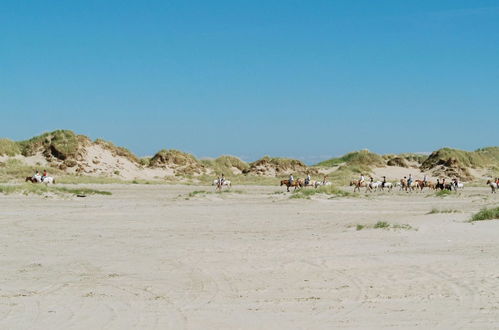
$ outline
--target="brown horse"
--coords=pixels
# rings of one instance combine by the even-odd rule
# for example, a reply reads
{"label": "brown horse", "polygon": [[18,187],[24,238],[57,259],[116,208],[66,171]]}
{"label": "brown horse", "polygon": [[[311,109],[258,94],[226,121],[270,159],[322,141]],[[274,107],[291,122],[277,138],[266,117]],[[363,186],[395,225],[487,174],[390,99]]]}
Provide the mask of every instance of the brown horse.
{"label": "brown horse", "polygon": [[368,187],[367,183],[364,181],[361,182],[360,180],[353,180],[351,181],[350,182],[350,186],[354,186],[354,193],[357,189],[360,193],[360,189],[361,187],[365,187],[367,188],[366,191],[367,193],[367,190],[370,190],[370,187]]}
{"label": "brown horse", "polygon": [[416,186],[416,188],[418,188],[422,191],[425,186],[425,182],[422,180],[415,180]]}
{"label": "brown horse", "polygon": [[435,190],[436,188],[436,186],[434,182],[428,181],[427,181],[425,185],[425,187],[427,187],[432,190]]}
{"label": "brown horse", "polygon": [[32,177],[29,177],[29,176],[25,178],[25,182],[29,182],[27,181],[34,183],[38,183],[38,181]]}
{"label": "brown horse", "polygon": [[280,182],[280,186],[286,185],[287,189],[287,192],[291,191],[288,189],[293,186],[295,191],[298,187],[301,188],[302,188],[304,184],[302,179],[296,179],[298,180],[294,180],[291,184],[289,180],[281,180]]}

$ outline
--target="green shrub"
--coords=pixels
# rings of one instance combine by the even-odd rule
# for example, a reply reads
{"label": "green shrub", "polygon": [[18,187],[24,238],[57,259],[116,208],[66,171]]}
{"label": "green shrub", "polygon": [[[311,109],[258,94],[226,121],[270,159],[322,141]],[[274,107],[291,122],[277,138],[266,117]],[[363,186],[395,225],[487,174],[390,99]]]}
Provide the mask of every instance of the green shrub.
{"label": "green shrub", "polygon": [[481,210],[477,213],[472,216],[470,220],[472,222],[477,221],[490,220],[499,219],[499,207],[495,207],[497,208],[491,208],[489,209],[485,208]]}
{"label": "green shrub", "polygon": [[388,229],[390,226],[390,224],[386,222],[382,221],[378,221],[374,226],[375,229]]}

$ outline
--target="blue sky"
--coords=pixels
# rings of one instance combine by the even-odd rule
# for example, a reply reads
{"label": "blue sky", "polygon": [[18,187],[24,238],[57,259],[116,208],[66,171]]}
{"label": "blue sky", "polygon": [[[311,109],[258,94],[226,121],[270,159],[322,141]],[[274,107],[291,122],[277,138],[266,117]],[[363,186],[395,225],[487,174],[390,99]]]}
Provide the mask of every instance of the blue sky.
{"label": "blue sky", "polygon": [[126,147],[140,155],[150,155],[162,148],[176,148],[204,157],[233,154],[251,161],[266,154],[299,158],[311,163],[354,150],[366,148],[381,153],[430,151],[445,146],[467,149],[499,144],[499,5],[498,1],[423,0],[287,1],[4,1],[0,2],[0,112],[2,116],[1,135],[18,141],[47,131],[64,128],[95,138],[100,137]]}

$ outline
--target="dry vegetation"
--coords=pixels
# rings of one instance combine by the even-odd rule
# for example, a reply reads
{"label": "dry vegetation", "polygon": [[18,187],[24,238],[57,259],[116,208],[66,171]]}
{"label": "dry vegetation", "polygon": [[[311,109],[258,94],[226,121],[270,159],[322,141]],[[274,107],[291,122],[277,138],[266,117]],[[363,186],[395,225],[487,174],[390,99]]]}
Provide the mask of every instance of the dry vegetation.
{"label": "dry vegetation", "polygon": [[[328,173],[329,179],[337,185],[344,185],[361,173],[370,174],[377,168],[389,166],[418,168],[435,176],[457,178],[464,181],[475,180],[472,169],[480,169],[490,177],[499,176],[499,147],[489,147],[470,152],[455,149],[445,148],[435,151],[430,156],[411,153],[381,155],[365,150],[357,151],[321,162],[314,166],[308,166],[299,160],[266,156],[249,164],[234,156],[226,155],[213,159],[198,160],[195,156],[178,150],[161,150],[150,158],[139,158],[126,148],[117,146],[110,142],[100,139],[92,141],[87,137],[68,130],[57,130],[23,141],[16,142],[8,139],[0,139],[0,156],[4,157],[4,163],[0,162],[0,181],[18,180],[32,173],[38,166],[30,166],[11,159],[6,161],[5,156],[43,156],[50,168],[50,173],[58,177],[60,182],[106,182],[141,181],[140,176],[123,176],[122,168],[115,168],[110,164],[103,173],[94,170],[100,161],[96,159],[88,160],[87,150],[88,146],[99,146],[109,154],[126,162],[130,161],[136,169],[164,169],[169,171],[164,174],[142,178],[143,182],[154,183],[174,182],[179,183],[211,183],[214,177],[222,173],[232,178],[239,184],[275,184],[275,178],[285,178],[292,173],[298,178],[310,173],[314,177],[322,177],[323,173]],[[86,175],[92,173],[92,178],[87,179],[74,174]]]}

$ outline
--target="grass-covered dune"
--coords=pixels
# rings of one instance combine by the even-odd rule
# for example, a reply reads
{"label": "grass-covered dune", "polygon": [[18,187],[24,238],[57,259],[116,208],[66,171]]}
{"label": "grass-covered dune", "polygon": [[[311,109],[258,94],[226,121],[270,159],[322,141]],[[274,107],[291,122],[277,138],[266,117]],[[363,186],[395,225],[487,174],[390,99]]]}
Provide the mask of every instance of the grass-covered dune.
{"label": "grass-covered dune", "polygon": [[15,193],[27,195],[31,194],[40,195],[48,193],[53,193],[57,195],[92,195],[96,194],[101,195],[111,195],[111,192],[93,189],[87,188],[71,188],[60,186],[50,186],[42,184],[33,184],[29,184],[13,185],[0,185],[0,193],[7,194],[13,194]]}

